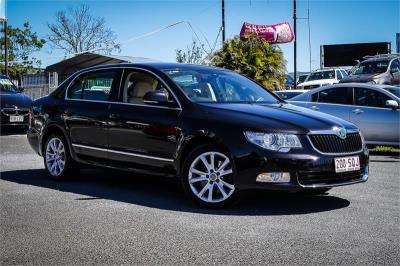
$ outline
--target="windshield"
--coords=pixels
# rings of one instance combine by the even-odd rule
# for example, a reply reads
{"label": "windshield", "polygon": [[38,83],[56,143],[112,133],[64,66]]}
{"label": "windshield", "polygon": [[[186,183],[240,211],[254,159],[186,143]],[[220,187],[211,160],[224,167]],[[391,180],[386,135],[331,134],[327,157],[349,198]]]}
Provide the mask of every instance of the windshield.
{"label": "windshield", "polygon": [[387,88],[382,88],[385,90],[391,93],[400,98],[400,88],[398,87],[385,87]]}
{"label": "windshield", "polygon": [[320,71],[311,73],[308,78],[307,81],[319,80],[324,79],[333,79],[335,78],[335,74],[333,70],[329,70],[331,71]]}
{"label": "windshield", "polygon": [[0,79],[0,91],[3,92],[16,93],[20,92],[16,86],[8,79],[6,79],[2,78],[4,79]]}
{"label": "windshield", "polygon": [[389,61],[370,61],[368,62],[362,62],[351,71],[350,75],[354,75],[369,74],[381,73],[386,72],[386,71],[388,67]]}
{"label": "windshield", "polygon": [[163,70],[187,96],[191,100],[195,102],[208,103],[276,103],[280,101],[264,88],[251,80],[243,76],[233,72],[213,69],[189,70],[177,69],[172,70]]}
{"label": "windshield", "polygon": [[298,83],[302,83],[303,82],[307,79],[308,75],[301,75],[298,79]]}

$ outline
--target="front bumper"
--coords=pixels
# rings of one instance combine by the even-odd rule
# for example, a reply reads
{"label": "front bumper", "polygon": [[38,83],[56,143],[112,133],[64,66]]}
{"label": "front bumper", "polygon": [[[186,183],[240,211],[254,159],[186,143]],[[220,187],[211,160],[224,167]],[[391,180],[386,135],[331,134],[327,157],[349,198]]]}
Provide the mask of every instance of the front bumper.
{"label": "front bumper", "polygon": [[[355,153],[331,155],[321,154],[314,150],[309,149],[307,153],[298,151],[291,153],[290,151],[286,153],[272,152],[261,149],[256,149],[246,155],[238,156],[234,157],[236,171],[235,182],[235,186],[241,189],[260,189],[281,190],[296,191],[320,188],[328,188],[364,182],[368,181],[369,167],[369,152],[365,146],[362,151]],[[360,162],[360,170],[341,173],[335,173],[334,159],[349,156],[359,156]],[[280,183],[273,183],[257,182],[256,179],[259,174],[273,172],[290,172],[290,182]]]}

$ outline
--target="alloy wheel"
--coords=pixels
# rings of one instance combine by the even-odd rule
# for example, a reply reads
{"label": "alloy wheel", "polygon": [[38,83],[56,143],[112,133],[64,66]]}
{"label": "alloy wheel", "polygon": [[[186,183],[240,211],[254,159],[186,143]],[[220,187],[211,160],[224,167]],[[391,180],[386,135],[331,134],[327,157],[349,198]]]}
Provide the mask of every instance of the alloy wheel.
{"label": "alloy wheel", "polygon": [[59,138],[55,137],[54,137],[49,140],[47,144],[45,157],[47,170],[49,171],[52,176],[59,176],[63,171],[65,167],[66,157],[65,149],[63,143]]}
{"label": "alloy wheel", "polygon": [[199,199],[207,203],[216,203],[225,201],[232,195],[235,190],[235,186],[233,184],[233,173],[231,161],[225,154],[217,152],[205,152],[196,157],[189,168],[188,179],[191,190]]}

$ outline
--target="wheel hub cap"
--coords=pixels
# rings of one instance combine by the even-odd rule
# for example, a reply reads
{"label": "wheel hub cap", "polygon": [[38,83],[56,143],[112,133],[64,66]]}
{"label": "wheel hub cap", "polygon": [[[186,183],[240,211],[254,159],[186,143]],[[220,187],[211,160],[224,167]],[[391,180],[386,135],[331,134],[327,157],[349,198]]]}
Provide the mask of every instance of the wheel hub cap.
{"label": "wheel hub cap", "polygon": [[205,152],[197,157],[192,163],[189,170],[189,184],[192,191],[199,199],[208,203],[215,203],[227,200],[233,193],[235,189],[233,182],[232,168],[230,160],[225,154],[217,152]]}
{"label": "wheel hub cap", "polygon": [[55,138],[50,139],[47,144],[45,155],[46,165],[47,169],[50,173],[50,174],[54,176],[58,176],[62,173],[65,166],[65,151],[64,146],[61,140],[60,139],[55,137]]}

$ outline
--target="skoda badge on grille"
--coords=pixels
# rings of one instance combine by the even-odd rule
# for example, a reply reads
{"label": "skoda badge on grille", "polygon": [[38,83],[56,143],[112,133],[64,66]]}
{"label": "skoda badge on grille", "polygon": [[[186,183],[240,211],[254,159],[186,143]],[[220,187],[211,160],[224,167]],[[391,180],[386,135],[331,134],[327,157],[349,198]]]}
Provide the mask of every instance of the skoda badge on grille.
{"label": "skoda badge on grille", "polygon": [[347,132],[345,128],[341,127],[339,128],[334,128],[335,134],[342,139],[345,139],[346,138]]}

